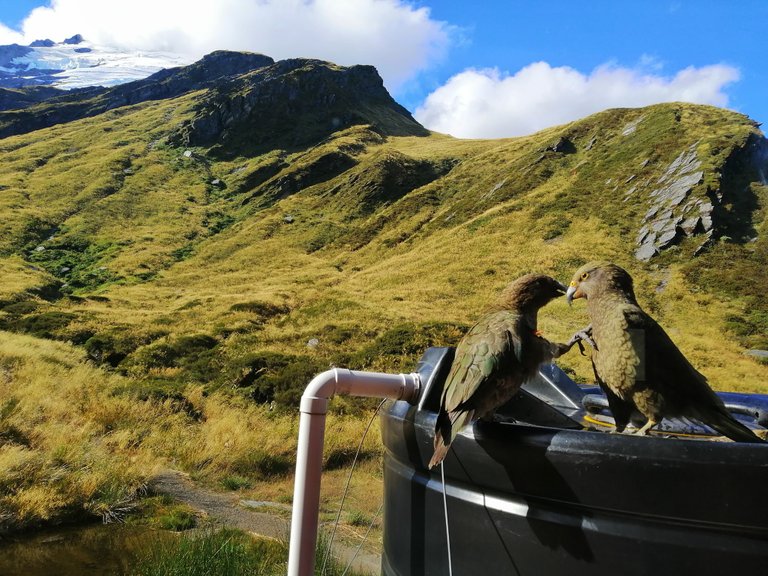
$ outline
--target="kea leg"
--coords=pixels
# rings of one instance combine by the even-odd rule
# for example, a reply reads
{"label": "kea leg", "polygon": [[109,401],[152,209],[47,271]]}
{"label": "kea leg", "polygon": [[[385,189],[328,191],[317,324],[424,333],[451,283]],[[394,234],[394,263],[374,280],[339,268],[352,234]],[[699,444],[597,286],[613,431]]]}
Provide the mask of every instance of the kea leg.
{"label": "kea leg", "polygon": [[649,430],[659,422],[653,417],[650,417],[646,423],[638,430],[635,433],[635,435],[647,435]]}
{"label": "kea leg", "polygon": [[581,355],[585,357],[585,349],[582,342],[588,343],[594,350],[598,349],[596,344],[592,337],[592,326],[591,324],[583,329],[575,333],[569,341],[570,346],[576,343],[578,345]]}
{"label": "kea leg", "polygon": [[592,326],[590,325],[585,328],[575,333],[567,343],[561,344],[556,344],[556,349],[553,354],[553,358],[557,358],[569,351],[577,343],[581,354],[584,355],[585,348],[582,343],[584,341],[597,351],[597,347],[594,341],[591,337]]}

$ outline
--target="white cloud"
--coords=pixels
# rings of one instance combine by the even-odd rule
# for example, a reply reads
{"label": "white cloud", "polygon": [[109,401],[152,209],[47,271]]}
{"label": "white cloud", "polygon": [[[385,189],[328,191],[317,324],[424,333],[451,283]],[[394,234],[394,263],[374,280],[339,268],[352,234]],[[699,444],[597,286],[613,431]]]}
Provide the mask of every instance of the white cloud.
{"label": "white cloud", "polygon": [[638,107],[662,102],[677,101],[727,106],[728,97],[724,90],[725,86],[740,79],[738,69],[724,65],[689,67],[670,77],[612,65],[600,66],[587,75],[569,67],[553,67],[544,61],[528,65],[511,76],[496,69],[466,70],[452,77],[442,86],[430,94],[414,114],[417,120],[431,130],[465,138],[497,138],[529,134],[549,126],[565,123],[608,108],[623,107]]}
{"label": "white cloud", "polygon": [[19,32],[0,23],[0,45],[7,45],[16,43],[19,44],[25,44],[25,40],[23,35]]}
{"label": "white cloud", "polygon": [[[394,90],[445,55],[455,30],[448,23],[432,20],[428,8],[417,8],[402,0],[59,0],[52,0],[48,6],[34,9],[21,25],[25,41],[48,38],[58,41],[78,33],[93,43],[139,50],[166,50],[186,54],[192,60],[217,49],[244,50],[266,54],[278,60],[293,57],[312,57],[331,61],[341,65],[372,64],[376,67],[390,90]],[[0,42],[7,29],[0,28]]]}

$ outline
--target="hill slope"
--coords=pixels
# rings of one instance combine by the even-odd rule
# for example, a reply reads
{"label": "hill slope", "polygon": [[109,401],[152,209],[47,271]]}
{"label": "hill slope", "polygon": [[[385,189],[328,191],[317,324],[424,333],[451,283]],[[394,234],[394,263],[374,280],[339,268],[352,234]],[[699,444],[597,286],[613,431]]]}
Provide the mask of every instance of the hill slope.
{"label": "hill slope", "polygon": [[[214,89],[142,104],[3,140],[0,144],[3,223],[0,244],[6,269],[1,322],[6,328],[72,340],[123,371],[142,376],[170,372],[179,382],[222,379],[196,372],[177,358],[157,359],[157,347],[179,348],[190,333],[205,334],[204,353],[225,371],[256,349],[282,354],[276,364],[312,357],[308,371],[336,361],[398,369],[369,344],[391,324],[411,323],[401,345],[414,353],[430,342],[449,344],[507,281],[528,270],[543,270],[564,279],[583,261],[596,258],[614,259],[635,272],[643,301],[682,337],[706,342],[696,359],[703,369],[718,366],[724,350],[743,373],[762,374],[763,367],[742,355],[743,347],[765,347],[765,301],[759,288],[764,257],[764,187],[759,170],[765,165],[766,141],[747,117],[710,107],[676,104],[606,112],[524,138],[488,141],[458,140],[425,131],[388,97],[371,68],[345,69],[317,61],[285,61],[218,84]],[[561,339],[585,320],[583,314],[554,305],[547,321]],[[715,386],[743,387],[740,371],[717,375]],[[711,309],[701,324],[689,321],[704,297]],[[586,378],[590,373],[576,360],[565,360]],[[440,324],[430,339],[421,325]]]}

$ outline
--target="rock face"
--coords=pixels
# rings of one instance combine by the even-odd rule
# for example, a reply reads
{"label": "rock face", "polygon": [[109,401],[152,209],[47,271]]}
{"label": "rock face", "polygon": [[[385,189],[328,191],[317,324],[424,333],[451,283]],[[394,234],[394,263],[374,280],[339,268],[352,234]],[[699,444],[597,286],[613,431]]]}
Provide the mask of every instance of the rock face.
{"label": "rock face", "polygon": [[378,133],[389,135],[427,135],[427,131],[411,117],[410,113],[391,98],[375,68],[371,66],[340,67],[330,63],[311,59],[291,59],[281,61],[216,87],[201,104],[194,119],[181,127],[171,140],[190,146],[202,146],[218,143],[247,142],[249,146],[274,146],[287,147],[304,145],[318,141],[332,132],[357,124],[371,124]]}
{"label": "rock face", "polygon": [[713,225],[711,216],[713,205],[709,202],[704,202],[699,198],[688,198],[693,188],[702,182],[703,174],[701,164],[696,155],[697,142],[680,154],[670,165],[657,181],[658,186],[650,193],[651,205],[644,217],[642,226],[638,233],[637,240],[638,247],[635,253],[637,259],[645,261],[677,242],[682,235],[691,236],[701,231],[710,235]]}
{"label": "rock face", "polygon": [[[703,239],[694,253],[701,251],[720,232],[716,215],[724,205],[732,200],[726,197],[723,188],[694,192],[702,183],[704,174],[701,162],[697,156],[698,141],[681,153],[667,168],[656,183],[656,187],[649,194],[650,206],[644,217],[636,238],[635,256],[638,260],[647,261],[687,237],[699,236]],[[768,157],[768,141],[764,138],[751,138],[740,154],[745,154],[750,168],[760,174],[765,174]],[[721,185],[726,174],[721,174]]]}
{"label": "rock face", "polygon": [[125,84],[108,89],[105,96],[109,109],[151,100],[170,98],[192,91],[210,87],[229,78],[268,66],[275,62],[272,58],[259,54],[225,51],[216,51],[205,56],[197,62],[188,66],[160,71],[145,79]]}

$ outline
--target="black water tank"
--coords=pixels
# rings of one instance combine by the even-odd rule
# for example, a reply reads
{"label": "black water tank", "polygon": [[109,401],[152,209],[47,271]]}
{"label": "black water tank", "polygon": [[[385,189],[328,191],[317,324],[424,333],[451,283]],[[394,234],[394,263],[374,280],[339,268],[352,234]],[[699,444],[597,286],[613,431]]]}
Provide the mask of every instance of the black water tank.
{"label": "black water tank", "polygon": [[[595,389],[583,390],[555,367],[549,367],[508,409],[515,421],[473,424],[457,437],[444,463],[453,572],[454,576],[517,574],[527,576],[569,576],[607,574],[622,576],[768,574],[768,446],[714,441],[705,437],[641,437],[584,429],[584,424],[597,422],[584,407],[586,397],[594,404]],[[391,402],[382,416],[385,502],[382,572],[388,576],[448,575],[448,558],[440,468],[428,470],[437,405],[454,350],[434,347],[426,352],[417,369],[426,385],[418,408],[403,402]],[[728,401],[754,417],[753,428],[767,414],[768,396],[724,394]]]}

